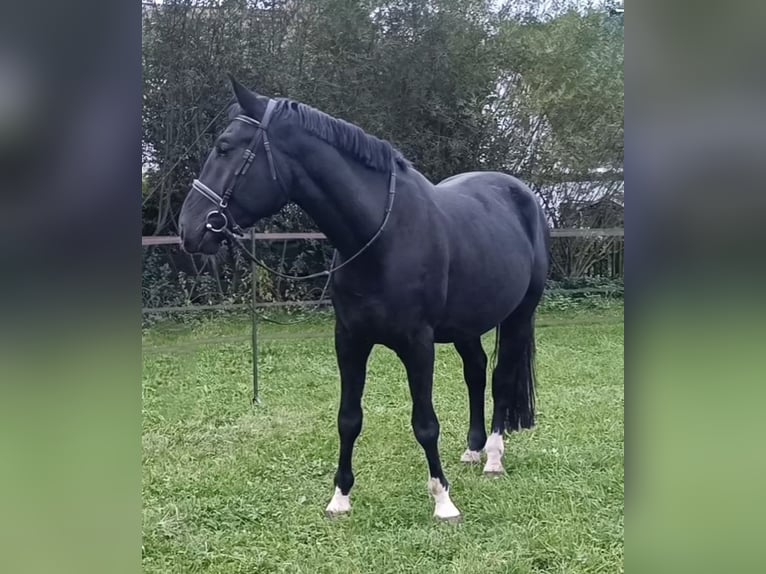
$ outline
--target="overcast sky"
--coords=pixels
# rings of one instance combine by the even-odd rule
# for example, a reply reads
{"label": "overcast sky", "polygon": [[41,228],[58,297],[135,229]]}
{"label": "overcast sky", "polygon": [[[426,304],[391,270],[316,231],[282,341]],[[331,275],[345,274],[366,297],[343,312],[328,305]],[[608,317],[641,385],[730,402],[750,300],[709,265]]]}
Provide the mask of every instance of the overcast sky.
{"label": "overcast sky", "polygon": [[[623,7],[623,2],[619,0],[509,0],[493,0],[492,5],[497,9],[508,3],[517,5],[519,11],[527,11],[531,5],[536,15],[553,15],[565,11],[571,7],[575,7],[581,10],[588,8],[600,8],[606,10],[611,7]],[[162,4],[164,0],[143,0],[143,4]]]}

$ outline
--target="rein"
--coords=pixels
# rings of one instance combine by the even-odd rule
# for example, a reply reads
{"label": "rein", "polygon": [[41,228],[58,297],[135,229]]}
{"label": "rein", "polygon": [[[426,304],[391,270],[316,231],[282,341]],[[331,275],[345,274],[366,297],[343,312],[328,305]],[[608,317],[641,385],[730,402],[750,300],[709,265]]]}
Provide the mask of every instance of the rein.
{"label": "rein", "polygon": [[[308,315],[301,319],[293,321],[281,321],[264,316],[260,316],[260,320],[279,325],[286,326],[290,326],[304,323],[309,320]],[[325,282],[316,305],[308,311],[312,313],[319,309],[325,299],[325,295],[329,286],[331,278],[329,273]],[[333,266],[337,255],[337,251],[334,251],[330,266]],[[253,313],[257,312],[255,308],[251,305],[248,305]]]}
{"label": "rein", "polygon": [[392,154],[388,196],[383,219],[375,234],[353,255],[335,267],[335,252],[329,269],[321,272],[300,276],[288,275],[269,267],[259,259],[244,245],[243,240],[247,239],[241,227],[237,224],[228,208],[229,201],[237,186],[239,179],[247,173],[256,155],[257,147],[261,140],[267,156],[272,179],[286,192],[277,171],[267,134],[267,130],[276,104],[276,100],[270,99],[262,120],[259,121],[246,115],[239,114],[233,119],[256,127],[256,131],[250,143],[243,153],[243,159],[230,184],[221,196],[199,179],[193,181],[192,188],[217,206],[207,213],[205,226],[209,231],[222,234],[246,256],[250,261],[274,275],[288,280],[307,280],[327,276],[329,281],[330,276],[353,261],[373,245],[382,233],[390,217],[396,192],[396,170],[395,159]]}

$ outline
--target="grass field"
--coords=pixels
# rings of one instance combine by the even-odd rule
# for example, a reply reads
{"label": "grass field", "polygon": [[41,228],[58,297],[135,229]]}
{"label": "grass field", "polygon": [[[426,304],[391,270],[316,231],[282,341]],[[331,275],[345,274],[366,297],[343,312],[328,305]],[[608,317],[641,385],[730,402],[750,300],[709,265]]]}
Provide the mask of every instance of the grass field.
{"label": "grass field", "polygon": [[[538,427],[506,439],[505,478],[483,478],[480,466],[466,467],[459,462],[467,428],[467,398],[458,356],[451,346],[438,346],[434,395],[441,426],[440,450],[454,501],[464,514],[462,525],[437,524],[432,518],[433,504],[426,490],[427,471],[424,456],[410,429],[410,402],[403,368],[391,351],[377,347],[371,358],[364,402],[365,425],[355,451],[356,486],[352,492],[352,515],[329,521],[322,513],[331,495],[338,446],[336,426],[338,379],[329,320],[292,327],[262,326],[260,362],[262,406],[251,408],[251,369],[247,322],[222,318],[199,321],[179,332],[165,324],[144,331],[143,418],[143,559],[145,572],[342,573],[539,573],[623,572],[623,307],[608,306],[597,310],[548,312],[540,316],[538,334]],[[555,323],[579,319],[590,324],[563,325]],[[195,347],[197,341],[224,340]],[[484,347],[491,350],[492,336],[487,336]]]}

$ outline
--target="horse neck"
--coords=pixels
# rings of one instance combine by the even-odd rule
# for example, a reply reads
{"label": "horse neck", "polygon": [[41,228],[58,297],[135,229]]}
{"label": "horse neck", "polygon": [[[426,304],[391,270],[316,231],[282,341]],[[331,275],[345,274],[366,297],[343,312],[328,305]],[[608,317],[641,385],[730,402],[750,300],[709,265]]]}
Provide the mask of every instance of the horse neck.
{"label": "horse neck", "polygon": [[390,172],[374,172],[355,160],[346,157],[333,147],[323,142],[313,142],[319,149],[312,149],[312,153],[302,153],[300,157],[309,159],[300,160],[296,170],[297,184],[292,194],[293,199],[312,219],[344,258],[349,258],[361,249],[379,229],[385,215],[390,177]]}

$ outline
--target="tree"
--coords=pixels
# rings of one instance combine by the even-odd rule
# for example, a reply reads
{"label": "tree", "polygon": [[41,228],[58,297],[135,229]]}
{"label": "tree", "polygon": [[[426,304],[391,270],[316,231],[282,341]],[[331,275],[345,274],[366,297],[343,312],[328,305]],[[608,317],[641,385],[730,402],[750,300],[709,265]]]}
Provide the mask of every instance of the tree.
{"label": "tree", "polygon": [[[459,172],[479,169],[508,171],[527,181],[540,196],[554,226],[572,225],[565,206],[622,196],[623,134],[623,34],[621,22],[607,16],[603,2],[593,2],[596,9],[582,8],[582,3],[566,0],[542,3],[516,0],[497,9],[496,3],[485,0],[201,0],[165,0],[161,5],[145,6],[143,33],[143,118],[144,182],[143,189],[143,234],[175,234],[178,210],[214,139],[227,123],[225,110],[231,98],[226,71],[265,95],[291,97],[352,122],[399,147],[421,172],[435,182]],[[290,206],[259,226],[274,231],[312,230],[315,226],[296,206]],[[296,265],[310,267],[323,264],[323,248],[304,248]],[[276,264],[281,257],[280,246],[271,246],[262,255]]]}

